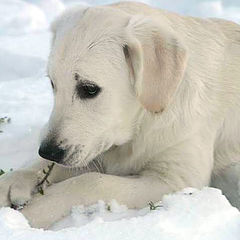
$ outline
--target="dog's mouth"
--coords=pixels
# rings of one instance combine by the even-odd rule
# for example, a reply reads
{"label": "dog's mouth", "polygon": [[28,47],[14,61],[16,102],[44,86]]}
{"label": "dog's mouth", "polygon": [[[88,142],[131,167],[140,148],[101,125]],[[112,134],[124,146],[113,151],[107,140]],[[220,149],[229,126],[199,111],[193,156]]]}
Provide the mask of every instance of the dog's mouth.
{"label": "dog's mouth", "polygon": [[[66,167],[73,168],[85,168],[92,167],[97,164],[98,166],[103,161],[103,157],[104,153],[113,149],[117,147],[116,145],[106,144],[102,144],[102,145],[93,151],[88,153],[85,153],[79,146],[69,147],[66,149],[64,149],[65,152],[62,160],[58,162],[53,160],[54,162],[57,162],[57,164],[62,165]],[[94,166],[98,169],[99,167]]]}

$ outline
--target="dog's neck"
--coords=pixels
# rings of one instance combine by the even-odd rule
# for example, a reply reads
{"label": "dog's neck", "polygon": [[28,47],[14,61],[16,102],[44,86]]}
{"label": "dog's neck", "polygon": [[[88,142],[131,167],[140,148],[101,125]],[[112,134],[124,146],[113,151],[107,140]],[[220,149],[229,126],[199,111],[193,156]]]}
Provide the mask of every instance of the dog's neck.
{"label": "dog's neck", "polygon": [[[163,131],[165,126],[161,126],[161,114],[156,114],[149,112],[142,108],[136,114],[135,119],[134,132],[131,140],[124,144],[116,147],[112,148],[103,154],[103,165],[106,173],[110,174],[119,175],[134,175],[139,173],[140,171],[150,159],[159,153],[164,146],[161,147],[161,142],[159,142],[159,132]],[[154,141],[148,141],[149,138],[154,139],[158,147],[152,146],[148,144]],[[169,121],[168,124],[172,124]],[[162,139],[162,140],[164,144],[164,139]]]}

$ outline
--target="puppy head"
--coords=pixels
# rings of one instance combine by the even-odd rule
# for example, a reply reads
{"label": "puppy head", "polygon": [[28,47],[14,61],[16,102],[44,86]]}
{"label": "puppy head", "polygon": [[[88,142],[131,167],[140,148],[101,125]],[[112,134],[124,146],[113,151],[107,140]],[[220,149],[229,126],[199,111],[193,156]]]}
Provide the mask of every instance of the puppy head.
{"label": "puppy head", "polygon": [[48,125],[48,130],[39,150],[39,154],[44,158],[69,166],[82,166],[86,165],[97,156],[106,151],[113,145],[121,145],[132,139],[135,132],[136,119],[140,109],[145,109],[151,112],[161,112],[170,101],[183,75],[185,64],[185,51],[172,34],[160,28],[152,20],[147,21],[132,17],[119,10],[108,7],[99,7],[80,10],[75,8],[66,13],[53,24],[53,43],[48,66],[48,71],[54,94],[54,107]]}

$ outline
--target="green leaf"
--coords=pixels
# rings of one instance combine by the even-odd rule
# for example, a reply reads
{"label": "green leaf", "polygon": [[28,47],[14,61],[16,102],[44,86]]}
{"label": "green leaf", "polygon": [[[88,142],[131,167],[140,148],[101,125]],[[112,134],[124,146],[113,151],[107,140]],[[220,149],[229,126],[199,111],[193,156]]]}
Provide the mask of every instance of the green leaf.
{"label": "green leaf", "polygon": [[40,188],[38,190],[41,195],[44,195],[44,191],[42,187],[38,187]]}
{"label": "green leaf", "polygon": [[4,174],[6,172],[4,170],[0,169],[0,176]]}
{"label": "green leaf", "polygon": [[[7,124],[11,123],[11,118],[7,117],[0,117],[0,124],[2,124],[7,123]],[[0,130],[0,134],[1,133],[4,131]]]}

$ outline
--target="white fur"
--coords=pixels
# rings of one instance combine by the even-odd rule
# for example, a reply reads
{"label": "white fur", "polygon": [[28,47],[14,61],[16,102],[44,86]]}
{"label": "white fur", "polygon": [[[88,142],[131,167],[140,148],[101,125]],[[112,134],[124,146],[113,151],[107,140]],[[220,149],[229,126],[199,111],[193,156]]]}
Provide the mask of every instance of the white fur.
{"label": "white fur", "polygon": [[[143,207],[150,201],[160,200],[163,195],[187,187],[201,188],[209,184],[212,177],[214,186],[223,186],[230,200],[236,206],[240,206],[239,194],[227,192],[227,187],[218,180],[227,169],[231,169],[240,162],[240,26],[234,23],[222,20],[185,17],[138,3],[120,3],[107,6],[84,9],[72,8],[53,23],[53,44],[48,67],[49,74],[56,87],[54,109],[49,122],[47,138],[55,134],[62,147],[72,146],[68,156],[64,161],[64,165],[83,167],[87,165],[94,171],[101,169],[100,173],[83,173],[81,168],[79,172],[56,166],[50,178],[53,185],[46,189],[44,196],[36,195],[23,211],[34,227],[47,227],[67,214],[74,204],[91,204],[100,199],[107,201],[114,199],[131,207]],[[146,105],[147,98],[152,96],[150,90],[143,94],[147,85],[142,83],[146,81],[152,88],[154,74],[144,62],[145,58],[154,59],[154,51],[151,44],[155,44],[159,35],[162,39],[167,60],[176,48],[184,52],[183,76],[173,67],[170,73],[181,83],[174,83],[165,88],[162,84],[159,94],[167,94],[167,100],[154,98]],[[74,79],[75,73],[101,86],[103,91],[94,99],[84,101],[72,97],[76,83]],[[6,197],[13,182],[18,180],[16,175],[3,177],[0,183],[1,190],[0,205],[7,205],[11,203]],[[41,170],[48,163],[44,161],[28,170],[33,173],[33,179],[37,179]],[[127,62],[121,48],[129,44],[131,59]],[[100,159],[98,168],[91,162],[92,158]],[[34,187],[30,183],[27,189],[30,194]],[[15,201],[23,198],[16,193]],[[172,67],[169,61],[163,67]],[[161,104],[161,112],[155,112]],[[235,173],[235,182],[240,181]],[[154,82],[156,89],[159,82]],[[165,74],[166,70],[158,73]],[[94,47],[89,49],[89,44]]]}

